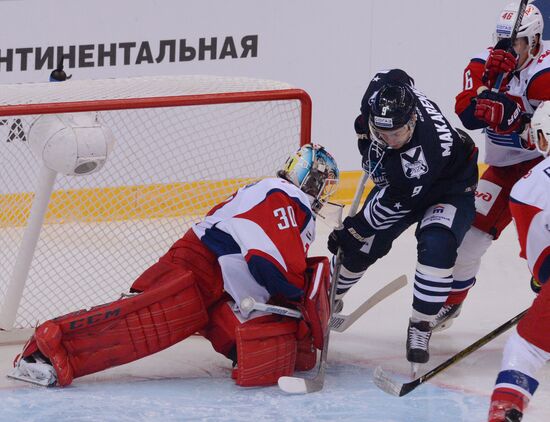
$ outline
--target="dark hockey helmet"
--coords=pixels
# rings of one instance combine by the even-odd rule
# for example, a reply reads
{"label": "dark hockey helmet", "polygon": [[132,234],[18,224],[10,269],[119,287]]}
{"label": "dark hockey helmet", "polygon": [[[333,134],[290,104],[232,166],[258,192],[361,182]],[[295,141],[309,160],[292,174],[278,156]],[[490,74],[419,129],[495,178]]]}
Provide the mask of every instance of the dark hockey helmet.
{"label": "dark hockey helmet", "polygon": [[390,82],[382,87],[373,97],[371,101],[370,108],[369,122],[375,129],[382,130],[395,130],[409,123],[414,119],[416,104],[416,97],[409,85],[397,82]]}

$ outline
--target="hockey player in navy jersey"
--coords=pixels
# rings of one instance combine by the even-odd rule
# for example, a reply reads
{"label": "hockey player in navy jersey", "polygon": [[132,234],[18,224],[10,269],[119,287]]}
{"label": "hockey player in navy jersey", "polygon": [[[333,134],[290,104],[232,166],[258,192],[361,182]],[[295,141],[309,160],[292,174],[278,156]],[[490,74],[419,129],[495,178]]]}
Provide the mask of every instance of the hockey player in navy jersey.
{"label": "hockey player in navy jersey", "polygon": [[520,321],[516,329],[508,339],[504,349],[501,370],[498,375],[492,396],[489,414],[489,422],[521,422],[523,413],[539,384],[537,379],[539,370],[550,360],[550,169],[550,101],[540,103],[531,120],[530,135],[538,150],[545,158],[514,185],[510,195],[510,210],[515,223],[521,248],[521,256],[527,260],[528,267],[538,284],[534,289],[539,292],[531,307]]}
{"label": "hockey player in navy jersey", "polygon": [[407,334],[407,359],[413,364],[413,372],[419,364],[429,361],[430,323],[442,307],[451,288],[456,252],[474,217],[474,193],[477,181],[477,150],[468,136],[453,129],[436,104],[415,88],[412,79],[402,70],[395,69],[377,73],[370,83],[361,103],[361,113],[354,122],[364,170],[370,173],[375,184],[358,215],[344,219],[343,227],[333,231],[329,237],[328,248],[334,255],[340,247],[344,256],[337,288],[338,301],[357,282],[374,262],[388,253],[394,240],[412,224],[417,224],[416,235],[418,241],[413,306]]}
{"label": "hockey player in navy jersey", "polygon": [[[330,272],[327,258],[307,258],[307,251],[315,238],[315,216],[335,191],[339,177],[338,167],[331,155],[321,146],[307,144],[290,156],[277,178],[268,178],[246,186],[212,209],[202,221],[192,227],[160,259],[133,282],[130,295],[110,303],[64,315],[39,325],[16,362],[12,377],[43,385],[69,385],[75,378],[138,359],[168,347],[198,332],[208,339],[216,350],[231,359],[235,366],[232,375],[238,385],[247,386],[275,384],[280,376],[291,375],[295,370],[310,370],[316,363],[316,348],[322,349],[324,331],[330,318],[328,295]],[[301,320],[240,308],[241,300],[250,298],[259,303],[269,303],[299,308],[303,316]]]}

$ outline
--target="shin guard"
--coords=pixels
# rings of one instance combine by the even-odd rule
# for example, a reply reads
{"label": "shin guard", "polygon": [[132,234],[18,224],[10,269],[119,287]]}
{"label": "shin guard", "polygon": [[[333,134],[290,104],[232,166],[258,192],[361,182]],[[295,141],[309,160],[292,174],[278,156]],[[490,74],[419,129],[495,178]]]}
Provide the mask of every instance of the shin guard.
{"label": "shin guard", "polygon": [[37,328],[34,337],[24,351],[23,357],[37,347],[52,363],[56,371],[59,385],[68,385],[75,378],[136,360],[164,349],[186,338],[207,324],[208,316],[192,273],[188,271],[174,270],[171,279],[140,294],[110,303],[79,311],[48,321]]}
{"label": "shin guard", "polygon": [[293,375],[296,361],[297,345],[296,337],[297,325],[295,321],[286,319],[278,322],[260,322],[261,317],[238,327],[236,331],[238,366],[234,370],[232,375],[238,386],[256,386],[276,384],[280,376],[288,376]]}

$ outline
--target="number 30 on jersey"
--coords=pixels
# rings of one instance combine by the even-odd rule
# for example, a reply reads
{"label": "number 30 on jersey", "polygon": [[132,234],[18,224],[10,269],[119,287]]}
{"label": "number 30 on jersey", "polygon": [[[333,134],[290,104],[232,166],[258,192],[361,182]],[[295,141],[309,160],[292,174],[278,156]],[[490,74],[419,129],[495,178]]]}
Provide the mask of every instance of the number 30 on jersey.
{"label": "number 30 on jersey", "polygon": [[278,208],[273,211],[274,216],[281,221],[276,225],[280,230],[284,230],[293,227],[297,227],[297,224],[294,209],[290,206]]}

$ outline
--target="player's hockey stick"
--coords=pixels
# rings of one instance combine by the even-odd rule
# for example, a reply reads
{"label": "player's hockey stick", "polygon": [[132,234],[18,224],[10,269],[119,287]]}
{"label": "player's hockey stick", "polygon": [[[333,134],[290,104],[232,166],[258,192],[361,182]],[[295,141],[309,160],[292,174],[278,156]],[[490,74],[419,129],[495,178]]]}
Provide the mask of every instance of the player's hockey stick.
{"label": "player's hockey stick", "polygon": [[[331,331],[330,324],[327,324],[323,338],[323,348],[321,351],[320,360],[317,373],[313,378],[306,378],[286,376],[280,377],[278,381],[279,388],[284,391],[291,394],[305,394],[319,391],[324,387],[325,373],[327,364],[329,340]],[[339,249],[335,259],[331,282],[329,300],[331,312],[334,308],[335,297],[336,293],[336,285],[340,274],[342,254],[341,249]],[[363,172],[352,203],[347,216],[353,216],[357,212],[366,183],[370,176],[368,173]]]}
{"label": "player's hockey stick", "polygon": [[[330,327],[333,331],[342,332],[346,331],[353,323],[373,307],[397,291],[407,285],[407,277],[403,274],[380,289],[366,300],[354,311],[348,315],[342,314],[336,314],[331,317],[330,323]],[[254,310],[296,318],[302,318],[302,313],[297,310],[285,307],[257,302],[252,297],[246,297],[241,301],[240,308],[243,312],[250,312]]]}
{"label": "player's hockey stick", "polygon": [[392,281],[380,289],[370,297],[354,311],[348,315],[338,314],[331,316],[330,325],[331,330],[339,332],[343,332],[348,329],[351,325],[365,313],[373,307],[397,291],[407,285],[407,279],[406,275],[401,275],[401,276]]}
{"label": "player's hockey stick", "polygon": [[[305,378],[289,376],[283,376],[278,379],[278,384],[281,390],[287,393],[294,394],[305,394],[319,391],[324,387],[325,374],[327,363],[328,347],[331,328],[329,323],[326,328],[323,337],[323,348],[321,352],[320,360],[317,373],[313,378]],[[336,284],[340,273],[342,253],[340,249],[336,255],[336,259],[331,280],[330,295],[331,310],[333,307],[336,289]]]}
{"label": "player's hockey stick", "polygon": [[384,371],[380,365],[374,370],[374,383],[382,390],[389,394],[396,396],[401,397],[409,393],[422,384],[435,376],[444,370],[480,348],[494,339],[518,323],[527,311],[525,310],[466,348],[453,356],[438,366],[413,381],[406,383],[400,383],[388,376]]}
{"label": "player's hockey stick", "polygon": [[[521,0],[519,5],[518,12],[514,26],[510,37],[511,41],[511,45],[510,50],[513,50],[513,45],[517,37],[517,34],[521,25],[521,22],[527,6],[529,0]],[[501,85],[505,75],[506,74],[502,73],[498,75],[498,76],[492,89],[493,92],[499,92]]]}

